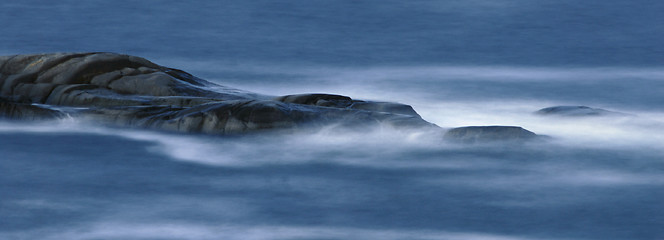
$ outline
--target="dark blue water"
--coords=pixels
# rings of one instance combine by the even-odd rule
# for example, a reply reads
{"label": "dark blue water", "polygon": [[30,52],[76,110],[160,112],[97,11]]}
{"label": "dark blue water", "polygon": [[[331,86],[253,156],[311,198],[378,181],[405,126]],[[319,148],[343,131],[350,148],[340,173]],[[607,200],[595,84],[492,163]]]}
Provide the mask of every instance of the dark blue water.
{"label": "dark blue water", "polygon": [[438,63],[453,64],[548,65],[599,65],[660,66],[664,61],[664,17],[661,13],[664,3],[656,0],[612,1],[591,0],[582,2],[569,0],[541,1],[534,2],[525,0],[430,1],[371,0],[367,1],[342,0],[334,1],[201,1],[194,3],[175,1],[66,1],[27,1],[2,3],[0,19],[4,26],[2,37],[3,52],[12,53],[64,51],[115,51],[150,57],[176,57],[194,60],[211,59],[242,63],[251,62],[273,63],[330,64],[347,66],[395,64],[406,65]]}
{"label": "dark blue water", "polygon": [[[502,239],[664,239],[664,108],[664,44],[664,2],[654,1],[354,1],[93,1],[0,1],[0,51],[1,55],[46,52],[109,51],[141,56],[170,67],[179,68],[217,83],[267,94],[326,92],[410,104],[427,120],[444,127],[472,125],[516,125],[553,137],[554,141],[520,146],[456,146],[415,133],[404,133],[386,128],[367,134],[323,130],[318,133],[239,137],[216,137],[104,128],[75,119],[38,123],[0,122],[0,239]],[[542,107],[571,104],[600,107],[630,115],[572,119],[544,118],[531,114]]]}

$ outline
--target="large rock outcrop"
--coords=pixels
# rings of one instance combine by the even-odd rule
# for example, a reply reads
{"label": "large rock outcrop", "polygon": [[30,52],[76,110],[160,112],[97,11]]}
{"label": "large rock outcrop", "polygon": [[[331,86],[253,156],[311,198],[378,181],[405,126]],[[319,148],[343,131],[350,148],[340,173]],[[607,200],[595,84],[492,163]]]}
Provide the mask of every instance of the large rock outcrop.
{"label": "large rock outcrop", "polygon": [[[280,96],[263,95],[218,85],[193,76],[183,71],[158,65],[140,57],[110,53],[57,53],[53,54],[19,55],[0,57],[0,118],[35,120],[59,118],[70,116],[113,126],[134,127],[192,133],[221,134],[235,134],[271,130],[290,130],[315,129],[325,126],[338,126],[355,130],[387,125],[403,129],[424,129],[444,133],[443,129],[422,119],[410,106],[397,103],[356,100],[346,96],[327,94],[304,94]],[[496,141],[515,139],[529,139],[537,135],[521,128],[501,127],[473,127],[453,129],[446,133],[444,139],[459,142]]]}
{"label": "large rock outcrop", "polygon": [[0,117],[15,119],[40,119],[55,118],[69,115],[113,125],[139,127],[173,131],[218,134],[235,134],[270,129],[299,129],[334,124],[350,127],[363,127],[379,123],[400,127],[437,127],[421,119],[410,106],[396,103],[363,101],[344,96],[325,94],[306,94],[282,96],[267,96],[221,86],[195,77],[183,71],[161,66],[139,57],[110,53],[58,53],[54,54],[22,55],[0,57]]}

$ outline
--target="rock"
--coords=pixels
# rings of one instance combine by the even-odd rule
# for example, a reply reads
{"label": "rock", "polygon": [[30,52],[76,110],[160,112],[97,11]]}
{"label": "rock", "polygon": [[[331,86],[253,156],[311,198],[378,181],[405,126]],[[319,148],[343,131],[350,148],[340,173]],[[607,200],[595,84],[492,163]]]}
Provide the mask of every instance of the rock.
{"label": "rock", "polygon": [[390,113],[394,113],[412,116],[420,118],[420,116],[411,106],[403,104],[398,103],[386,102],[374,102],[358,101],[354,101],[350,107],[354,109],[360,109],[364,110],[381,112]]}
{"label": "rock", "polygon": [[[441,128],[424,120],[408,105],[398,103],[357,100],[346,96],[320,93],[279,96],[268,96],[218,85],[193,76],[183,71],[158,65],[142,58],[112,53],[57,53],[53,54],[19,55],[0,57],[0,117],[12,119],[33,120],[60,118],[68,116],[114,126],[136,127],[190,133],[221,134],[235,134],[271,130],[286,130],[316,129],[326,126],[339,126],[354,130],[370,129],[376,126],[391,126],[402,129],[423,129],[441,132]],[[448,140],[472,143],[476,142],[522,140],[536,138],[536,134],[519,127],[490,126],[486,127],[466,127],[449,130],[443,137]]]}
{"label": "rock", "polygon": [[56,53],[54,54],[18,55],[0,57],[0,115],[6,118],[31,120],[71,116],[110,125],[136,127],[192,133],[233,134],[267,130],[284,129],[288,130],[314,128],[332,124],[349,127],[360,128],[381,124],[402,128],[439,128],[423,119],[409,106],[404,104],[356,100],[346,96],[327,94],[305,94],[281,96],[266,96],[218,85],[193,76],[183,71],[158,65],[140,57],[110,53]]}
{"label": "rock", "polygon": [[617,112],[609,111],[604,109],[587,107],[588,106],[555,106],[541,109],[535,112],[535,114],[542,115],[558,116],[571,117],[579,117],[602,116],[606,116],[611,115],[618,116],[618,115],[622,116],[626,116],[627,114]]}
{"label": "rock", "polygon": [[65,117],[65,114],[58,111],[34,105],[27,103],[18,103],[10,101],[0,98],[0,119],[15,119],[38,120],[44,120],[60,118]]}
{"label": "rock", "polygon": [[409,115],[409,116],[420,117],[411,106],[399,103],[366,101],[358,100],[354,100],[346,96],[327,94],[301,94],[297,95],[289,95],[276,98],[275,100],[284,102],[327,107],[347,108],[387,113]]}
{"label": "rock", "polygon": [[289,95],[278,97],[275,100],[287,103],[292,103],[317,106],[330,107],[345,108],[350,106],[354,102],[350,97],[338,95],[326,94],[299,94],[297,95]]}
{"label": "rock", "polygon": [[459,143],[485,143],[501,141],[502,142],[522,142],[528,140],[532,140],[541,137],[541,136],[520,127],[514,126],[470,126],[466,127],[461,127],[448,130],[443,137],[447,141]]}

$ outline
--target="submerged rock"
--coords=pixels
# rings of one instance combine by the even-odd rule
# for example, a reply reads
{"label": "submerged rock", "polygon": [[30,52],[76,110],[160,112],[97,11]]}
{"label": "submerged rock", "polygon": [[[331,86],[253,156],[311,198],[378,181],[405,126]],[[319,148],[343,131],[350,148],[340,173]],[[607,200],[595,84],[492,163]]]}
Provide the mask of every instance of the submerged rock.
{"label": "submerged rock", "polygon": [[598,116],[619,115],[624,116],[628,114],[616,112],[598,108],[593,108],[585,106],[555,106],[553,107],[549,107],[541,109],[535,112],[535,114],[542,115],[562,116],[571,117],[577,117]]}
{"label": "submerged rock", "polygon": [[69,116],[87,119],[105,124],[194,133],[231,134],[273,129],[300,129],[334,124],[358,128],[379,124],[385,124],[397,127],[431,128],[436,126],[424,120],[409,106],[404,104],[356,100],[346,96],[327,94],[305,94],[281,96],[262,95],[218,85],[193,76],[183,71],[158,65],[140,57],[110,53],[56,53],[52,54],[20,55],[0,57],[0,117],[27,120],[54,118]]}
{"label": "submerged rock", "polygon": [[450,129],[444,134],[443,138],[448,141],[459,143],[476,143],[503,142],[507,141],[512,142],[520,142],[539,138],[543,137],[521,127],[513,126],[469,126],[467,127],[462,127]]}

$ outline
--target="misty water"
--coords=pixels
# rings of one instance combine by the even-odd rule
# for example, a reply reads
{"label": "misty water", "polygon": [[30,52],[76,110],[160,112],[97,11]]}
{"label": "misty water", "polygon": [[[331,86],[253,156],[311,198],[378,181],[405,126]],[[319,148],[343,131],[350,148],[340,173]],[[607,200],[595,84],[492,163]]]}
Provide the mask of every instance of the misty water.
{"label": "misty water", "polygon": [[[264,134],[231,137],[177,134],[135,129],[115,129],[76,119],[41,122],[0,121],[0,239],[490,239],[494,240],[567,239],[664,239],[664,35],[664,1],[567,1],[483,0],[461,1],[197,1],[90,1],[0,1],[0,55],[52,52],[110,51],[144,57],[160,65],[177,68],[222,85],[270,95],[305,93],[334,93],[361,99],[398,102],[411,105],[426,120],[445,128],[476,125],[515,125],[551,137],[550,141],[521,144],[456,145],[423,132],[404,132],[386,126],[360,133],[328,127],[312,133]],[[538,109],[559,105],[586,105],[625,114],[594,117],[559,117],[534,115]]]}

